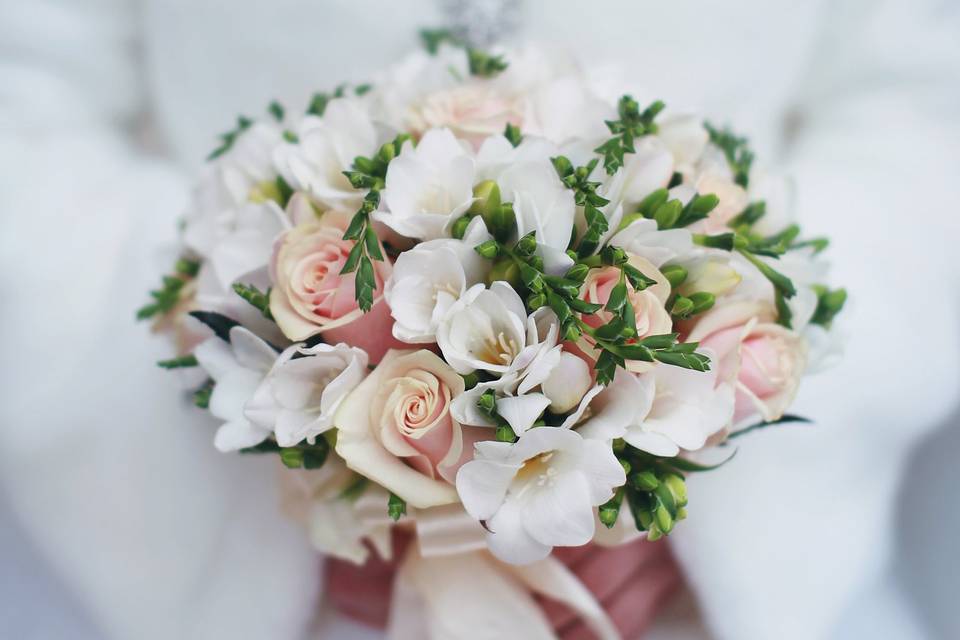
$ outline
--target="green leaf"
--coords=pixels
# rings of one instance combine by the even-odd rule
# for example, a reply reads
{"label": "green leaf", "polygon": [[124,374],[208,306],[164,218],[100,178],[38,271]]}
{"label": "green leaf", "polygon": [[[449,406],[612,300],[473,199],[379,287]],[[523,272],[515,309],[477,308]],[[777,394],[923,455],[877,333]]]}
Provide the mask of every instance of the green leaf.
{"label": "green leaf", "polygon": [[675,344],[680,334],[674,333],[669,334],[663,334],[648,336],[639,341],[641,345],[650,349],[665,349],[672,348]]}
{"label": "green leaf", "polygon": [[754,157],[753,153],[749,148],[746,138],[738,136],[728,129],[717,129],[709,123],[704,123],[712,143],[721,149],[734,175],[734,181],[745,189],[748,185],[749,175]]}
{"label": "green leaf", "polygon": [[274,320],[270,308],[270,290],[263,292],[253,285],[245,284],[237,282],[232,285],[232,289],[242,298],[252,306],[259,310],[264,317],[269,320]]}
{"label": "green leaf", "polygon": [[351,249],[345,262],[341,270],[340,274],[347,274],[356,270],[363,255],[363,247],[361,243],[356,243]]}
{"label": "green leaf", "polygon": [[474,76],[490,78],[505,70],[508,65],[501,55],[493,55],[481,50],[473,48],[468,48],[467,51],[469,72]]}
{"label": "green leaf", "polygon": [[654,357],[657,361],[671,365],[702,372],[710,370],[710,361],[708,357],[702,354],[696,353],[688,353],[680,351],[655,351]]}
{"label": "green leaf", "polygon": [[436,55],[442,43],[446,43],[459,47],[464,45],[463,40],[450,29],[441,28],[439,29],[420,29],[419,35],[423,45],[427,52],[431,55]]}
{"label": "green leaf", "polygon": [[369,311],[373,305],[374,293],[376,286],[375,274],[372,262],[369,257],[364,255],[360,260],[355,282],[355,296],[359,307],[365,313]]}
{"label": "green leaf", "polygon": [[792,423],[812,423],[812,420],[801,416],[790,414],[785,414],[778,419],[770,421],[763,421],[749,426],[731,433],[727,436],[727,440],[742,436],[753,431],[766,428],[770,426]]}
{"label": "green leaf", "polygon": [[774,299],[778,317],[777,320],[778,324],[788,329],[792,329],[792,318],[793,314],[784,297],[779,290],[775,290],[774,295]]}
{"label": "green leaf", "polygon": [[230,150],[235,142],[243,132],[253,124],[253,120],[241,115],[237,120],[237,124],[235,128],[221,135],[221,144],[208,155],[207,160],[211,161],[220,157]]}
{"label": "green leaf", "polygon": [[774,269],[748,251],[744,250],[739,250],[740,253],[764,275],[779,292],[786,298],[791,298],[796,294],[796,290],[791,280],[784,275]]}
{"label": "green leaf", "polygon": [[170,359],[158,361],[157,366],[166,369],[188,368],[197,366],[198,362],[196,358],[193,354],[188,354]]}
{"label": "green leaf", "polygon": [[829,290],[825,288],[821,288],[818,292],[818,303],[811,320],[812,323],[829,328],[837,314],[844,308],[847,298],[847,293],[845,289]]}
{"label": "green leaf", "polygon": [[278,122],[282,122],[284,118],[285,111],[282,105],[277,101],[275,100],[270,102],[268,106],[268,111],[273,118]]}
{"label": "green leaf", "polygon": [[627,300],[627,287],[625,277],[621,276],[618,282],[610,292],[608,299],[605,305],[605,310],[615,313],[619,312],[626,302]]}
{"label": "green leaf", "polygon": [[729,457],[718,463],[710,465],[701,464],[680,457],[668,458],[663,459],[663,462],[671,467],[680,471],[693,472],[700,472],[714,470],[721,467],[729,462],[735,457],[737,450],[734,450]]}
{"label": "green leaf", "polygon": [[239,326],[238,322],[220,313],[209,311],[197,311],[190,311],[189,315],[193,317],[210,328],[217,337],[229,343],[230,341],[230,330],[234,327]]}
{"label": "green leaf", "polygon": [[372,226],[368,225],[364,236],[365,248],[367,254],[374,260],[383,261],[384,257],[381,251],[379,240]]}

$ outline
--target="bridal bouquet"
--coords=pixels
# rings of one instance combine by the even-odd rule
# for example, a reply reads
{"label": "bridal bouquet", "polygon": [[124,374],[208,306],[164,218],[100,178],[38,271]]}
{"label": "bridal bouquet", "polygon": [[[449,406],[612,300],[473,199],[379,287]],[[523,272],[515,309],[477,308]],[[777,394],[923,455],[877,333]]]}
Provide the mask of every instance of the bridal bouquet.
{"label": "bridal bouquet", "polygon": [[790,184],[758,167],[745,139],[683,111],[609,90],[576,66],[535,49],[500,56],[446,42],[435,33],[428,51],[406,59],[372,82],[316,95],[302,114],[273,103],[260,121],[242,117],[214,151],[183,222],[181,258],[139,314],[175,335],[180,356],[159,363],[196,385],[195,402],[221,422],[213,442],[220,451],[275,455],[289,469],[288,498],[321,551],[362,563],[370,545],[389,556],[391,527],[404,527],[416,533],[418,558],[479,550],[513,566],[538,563],[558,547],[665,537],[687,514],[686,475],[715,467],[729,440],[757,427],[802,419],[787,413],[803,374],[832,354],[829,326],[845,302],[845,291],[824,284],[823,239],[804,239],[790,217]]}

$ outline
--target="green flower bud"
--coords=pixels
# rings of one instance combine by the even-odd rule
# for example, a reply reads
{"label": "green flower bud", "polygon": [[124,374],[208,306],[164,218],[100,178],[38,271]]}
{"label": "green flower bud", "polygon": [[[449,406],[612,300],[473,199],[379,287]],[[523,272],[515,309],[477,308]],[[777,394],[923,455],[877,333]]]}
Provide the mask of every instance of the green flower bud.
{"label": "green flower bud", "polygon": [[570,280],[582,283],[584,282],[590,270],[588,266],[579,262],[573,266],[565,273],[564,277]]}
{"label": "green flower bud", "polygon": [[389,163],[396,155],[397,149],[393,142],[382,144],[378,152],[378,159],[385,163]]}
{"label": "green flower bud", "polygon": [[653,217],[657,223],[659,229],[671,229],[680,216],[683,210],[683,206],[679,200],[671,200],[659,206],[654,212]]}
{"label": "green flower bud", "polygon": [[455,221],[451,229],[451,235],[458,240],[463,238],[472,218],[470,215],[463,215]]}
{"label": "green flower bud", "polygon": [[295,447],[291,447],[287,448],[281,448],[279,452],[281,462],[288,468],[298,469],[302,467],[304,462],[303,451]]}
{"label": "green flower bud", "polygon": [[494,240],[488,240],[475,247],[478,254],[485,258],[490,259],[497,258],[500,254],[500,245]]}
{"label": "green flower bud", "polygon": [[507,442],[512,443],[518,439],[510,426],[506,424],[497,425],[495,439],[500,442]]}
{"label": "green flower bud", "polygon": [[541,308],[547,304],[547,299],[545,294],[541,293],[536,293],[529,296],[526,301],[527,305],[531,310],[535,310]]}
{"label": "green flower bud", "polygon": [[661,272],[667,279],[672,287],[675,288],[684,282],[688,276],[688,270],[682,266],[678,265],[668,265],[661,268]]}
{"label": "green flower bud", "polygon": [[689,299],[693,305],[690,315],[695,315],[708,310],[715,304],[715,297],[712,293],[700,291],[690,295]]}
{"label": "green flower bud", "polygon": [[535,232],[530,232],[519,239],[515,246],[515,251],[520,255],[526,257],[531,255],[536,251],[537,245],[535,234]]}
{"label": "green flower bud", "polygon": [[487,275],[486,280],[487,284],[497,281],[504,281],[508,283],[515,289],[521,284],[520,269],[516,262],[511,257],[502,257],[497,259],[489,273]]}
{"label": "green flower bud", "polygon": [[658,540],[664,536],[663,532],[659,528],[656,523],[652,523],[647,529],[647,540],[652,542]]}
{"label": "green flower bud", "polygon": [[681,318],[686,318],[690,316],[695,305],[691,299],[681,296],[677,296],[670,311],[671,315]]}
{"label": "green flower bud", "polygon": [[628,227],[636,221],[640,219],[645,219],[645,216],[640,211],[624,215],[621,221],[616,230],[618,232]]}
{"label": "green flower bud", "polygon": [[658,504],[653,513],[654,521],[659,529],[664,534],[669,534],[672,530],[674,524],[674,520],[668,509],[662,504]]}
{"label": "green flower bud", "polygon": [[618,519],[623,499],[623,490],[621,487],[609,501],[600,506],[598,510],[598,515],[601,522],[608,528],[612,528]]}
{"label": "green flower bud", "polygon": [[679,474],[669,473],[661,480],[669,491],[675,504],[681,508],[687,504],[687,492],[684,479]]}
{"label": "green flower bud", "polygon": [[651,491],[657,488],[660,483],[655,473],[649,470],[645,470],[637,473],[631,476],[631,481],[634,487],[643,491]]}

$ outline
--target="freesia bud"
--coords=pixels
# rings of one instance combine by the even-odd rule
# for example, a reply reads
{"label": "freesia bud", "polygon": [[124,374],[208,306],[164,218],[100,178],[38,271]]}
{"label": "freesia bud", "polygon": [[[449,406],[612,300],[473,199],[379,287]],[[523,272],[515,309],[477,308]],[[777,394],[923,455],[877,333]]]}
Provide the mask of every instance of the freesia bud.
{"label": "freesia bud", "polygon": [[542,392],[550,401],[549,409],[553,412],[558,414],[566,412],[578,405],[592,384],[590,368],[583,359],[569,352],[563,352],[558,363],[548,377],[541,385]]}
{"label": "freesia bud", "polygon": [[725,262],[717,260],[710,260],[690,266],[688,277],[678,289],[678,294],[689,297],[696,292],[704,292],[712,294],[716,297],[724,295],[735,289],[742,279],[739,273]]}

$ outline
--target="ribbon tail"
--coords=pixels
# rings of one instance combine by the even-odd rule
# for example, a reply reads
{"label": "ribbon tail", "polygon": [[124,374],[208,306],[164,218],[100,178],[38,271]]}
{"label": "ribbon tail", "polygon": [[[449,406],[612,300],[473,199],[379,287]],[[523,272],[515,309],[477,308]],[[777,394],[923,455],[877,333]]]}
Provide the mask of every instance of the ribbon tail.
{"label": "ribbon tail", "polygon": [[517,578],[529,589],[566,605],[580,616],[587,626],[591,628],[600,640],[620,640],[619,631],[594,596],[566,566],[551,556],[527,566],[502,565]]}
{"label": "ribbon tail", "polygon": [[548,621],[525,586],[486,551],[423,558],[416,545],[411,545],[397,575],[387,632],[388,640],[499,640],[503,638],[522,638],[526,640],[555,640],[555,635]]}

